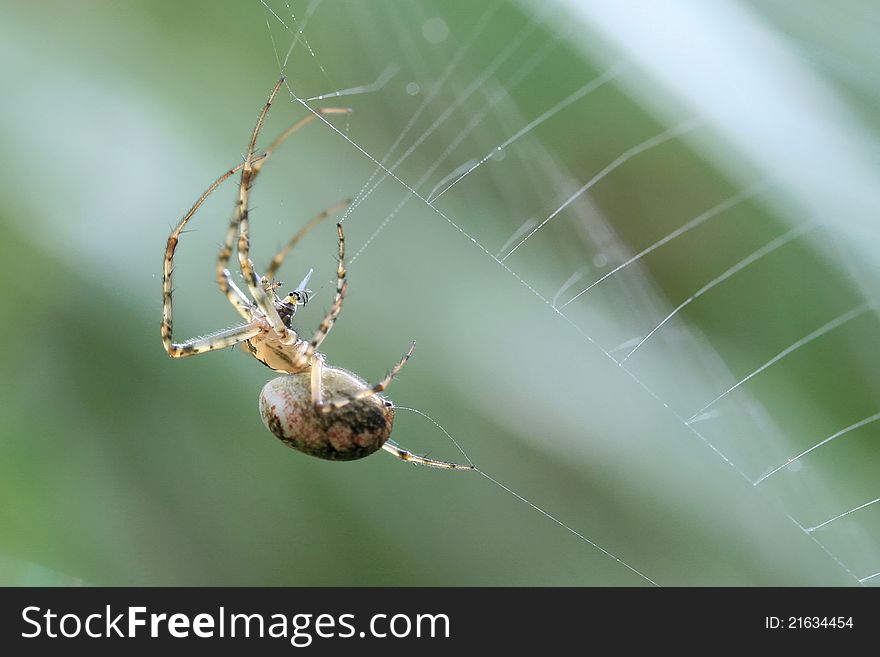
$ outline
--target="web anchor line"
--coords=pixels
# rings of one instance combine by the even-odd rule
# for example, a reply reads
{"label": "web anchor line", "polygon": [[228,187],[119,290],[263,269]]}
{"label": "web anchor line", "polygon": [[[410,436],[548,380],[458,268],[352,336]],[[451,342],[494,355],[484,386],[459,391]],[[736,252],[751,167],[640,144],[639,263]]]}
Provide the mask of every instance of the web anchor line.
{"label": "web anchor line", "polygon": [[457,440],[443,427],[431,417],[418,409],[402,406],[394,406],[398,410],[405,410],[418,414],[430,422],[443,433],[456,447],[470,466],[483,477],[538,512],[570,533],[654,586],[659,586],[656,582],[618,557],[545,510],[488,474],[477,466],[468,455]]}

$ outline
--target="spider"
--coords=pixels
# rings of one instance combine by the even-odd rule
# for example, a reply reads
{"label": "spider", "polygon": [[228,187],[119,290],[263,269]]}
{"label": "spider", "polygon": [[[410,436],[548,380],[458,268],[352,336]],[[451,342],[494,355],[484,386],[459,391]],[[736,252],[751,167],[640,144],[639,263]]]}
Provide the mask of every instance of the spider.
{"label": "spider", "polygon": [[[338,248],[336,291],[333,303],[310,340],[302,339],[291,324],[299,306],[306,306],[312,294],[306,287],[313,270],[309,271],[297,288],[282,297],[277,292],[281,285],[274,277],[292,248],[319,222],[351,204],[349,199],[321,212],[296,233],[273,257],[263,275],[258,274],[250,258],[249,193],[263,165],[284,141],[319,115],[347,113],[347,108],[321,108],[287,128],[261,153],[255,152],[257,138],[272,104],[284,81],[283,76],[274,86],[256,121],[243,162],[225,172],[207,188],[170,234],[164,254],[161,336],[165,350],[173,358],[186,357],[238,345],[270,369],[284,374],[266,383],[258,401],[264,425],[279,439],[292,448],[323,459],[345,461],[363,458],[382,448],[401,460],[436,468],[470,470],[475,467],[422,457],[389,442],[395,411],[393,403],[381,395],[411,357],[415,343],[382,380],[373,385],[349,371],[326,364],[324,355],[317,351],[333,327],[341,311],[347,288],[344,233],[341,222],[336,224]],[[238,199],[217,260],[215,277],[221,291],[245,321],[237,326],[175,344],[172,339],[172,278],[174,254],[183,229],[206,199],[221,184],[240,170]],[[250,296],[246,295],[234,282],[227,266],[236,245],[240,271]]]}

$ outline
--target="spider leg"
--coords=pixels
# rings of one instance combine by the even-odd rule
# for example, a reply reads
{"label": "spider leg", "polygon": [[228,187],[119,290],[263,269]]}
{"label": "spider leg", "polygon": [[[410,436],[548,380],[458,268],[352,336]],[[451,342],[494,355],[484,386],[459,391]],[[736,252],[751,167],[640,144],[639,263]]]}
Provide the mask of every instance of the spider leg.
{"label": "spider leg", "polygon": [[316,331],[311,340],[296,361],[296,366],[300,368],[308,364],[312,359],[317,349],[328,335],[341,311],[347,286],[346,271],[344,262],[345,248],[345,241],[341,222],[337,224],[338,248],[337,283],[336,293],[333,304]]}
{"label": "spider leg", "polygon": [[[163,303],[162,320],[160,330],[163,344],[167,352],[172,356],[181,355],[176,353],[179,346],[172,343],[172,291],[173,258],[181,234],[185,226],[211,193],[221,184],[245,166],[242,164],[230,169],[213,182],[184,216],[172,232],[168,239],[164,256],[163,269]],[[245,318],[250,319],[250,313]]]}
{"label": "spider leg", "polygon": [[318,409],[326,413],[336,409],[342,408],[350,403],[376,395],[384,391],[410,358],[415,348],[415,342],[413,342],[407,352],[389,372],[382,380],[370,387],[348,396],[338,398],[325,401],[316,401],[315,404]]}
{"label": "spider leg", "polygon": [[328,217],[348,207],[351,203],[353,199],[346,199],[326,209],[314,217],[293,236],[287,244],[278,251],[271,261],[265,272],[265,276],[270,282],[274,279],[275,275],[289,253],[307,233],[319,223]]}
{"label": "spider leg", "polygon": [[184,357],[221,349],[235,345],[257,336],[265,330],[261,324],[256,321],[212,333],[205,336],[191,339],[181,343],[171,343],[169,338],[165,345],[167,351],[171,357],[176,358]]}
{"label": "spider leg", "polygon": [[315,405],[320,407],[323,402],[322,382],[323,376],[324,360],[322,356],[318,355],[314,358],[311,368],[310,389],[311,387],[311,398]]}
{"label": "spider leg", "polygon": [[255,270],[249,255],[250,240],[249,235],[249,196],[255,175],[260,170],[254,168],[255,144],[266,117],[274,99],[284,81],[283,76],[276,84],[259,115],[250,140],[240,176],[239,197],[235,211],[234,222],[238,224],[239,233],[238,244],[238,258],[241,272],[253,300],[279,338],[285,339],[289,337],[289,331],[285,325]]}
{"label": "spider leg", "polygon": [[386,442],[382,448],[401,460],[429,467],[444,469],[461,470],[476,470],[475,466],[468,464],[460,464],[439,460],[432,459],[417,455],[392,443]]}
{"label": "spider leg", "polygon": [[320,108],[313,110],[316,112],[309,114],[292,125],[279,135],[267,148],[264,152],[263,156],[256,164],[257,168],[260,168],[269,156],[294,133],[317,118],[317,115],[348,114],[352,112],[351,108],[333,107],[328,108]]}
{"label": "spider leg", "polygon": [[[239,232],[239,217],[237,211],[233,216],[228,227],[223,244],[220,248],[216,268],[216,280],[221,291],[241,315],[247,319],[250,315],[250,301],[239,289],[233,281],[228,267],[236,237]],[[277,137],[262,154],[253,158],[250,184],[253,184],[263,165],[270,155],[294,133],[315,119],[316,114],[310,114],[292,125]],[[322,108],[315,111],[320,115],[351,113],[349,108]],[[236,171],[244,167],[243,163],[236,167]],[[327,213],[335,211],[331,208]],[[266,277],[271,280],[271,276]]]}

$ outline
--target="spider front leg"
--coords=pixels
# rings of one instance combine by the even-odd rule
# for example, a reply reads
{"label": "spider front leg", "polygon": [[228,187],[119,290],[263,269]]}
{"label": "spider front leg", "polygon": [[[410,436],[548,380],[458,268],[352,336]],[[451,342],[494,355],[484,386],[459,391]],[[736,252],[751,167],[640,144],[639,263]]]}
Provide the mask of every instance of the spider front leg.
{"label": "spider front leg", "polygon": [[284,80],[283,76],[274,87],[259,116],[250,140],[241,173],[239,189],[239,197],[235,212],[235,221],[238,225],[239,232],[238,247],[238,257],[241,273],[255,303],[276,334],[284,343],[291,342],[296,339],[296,335],[287,328],[268,294],[249,257],[249,193],[260,168],[255,168],[255,144],[270,107]]}
{"label": "spider front leg", "polygon": [[346,208],[352,203],[352,199],[346,199],[324,210],[315,216],[288,241],[275,255],[270,262],[264,274],[268,281],[273,281],[275,276],[289,253],[315,226],[328,217]]}
{"label": "spider front leg", "polygon": [[[160,330],[163,346],[171,357],[180,357],[192,355],[216,348],[200,339],[191,340],[183,343],[172,343],[172,328],[173,258],[182,232],[188,222],[211,193],[221,184],[240,169],[243,165],[231,169],[214,181],[182,218],[169,237],[167,243],[163,263],[163,306]],[[250,333],[251,329],[244,331],[244,327],[238,327],[230,332],[220,332],[224,335],[215,335],[220,346],[225,346],[246,340],[260,332],[261,328],[254,333]],[[222,340],[232,340],[234,341],[221,344]],[[251,319],[249,312],[245,318]],[[241,333],[235,332],[241,328]]]}
{"label": "spider front leg", "polygon": [[[229,224],[223,244],[220,248],[215,273],[216,280],[221,291],[241,315],[245,318],[249,317],[251,304],[249,300],[233,282],[229,269],[229,264],[236,238],[239,234],[239,214],[236,210]],[[256,178],[266,161],[278,147],[297,131],[317,118],[316,114],[310,114],[292,125],[277,137],[263,153],[253,158],[249,185],[253,185]],[[321,115],[346,114],[352,111],[348,108],[322,108],[315,111]],[[341,204],[327,210],[327,215],[318,215],[322,218],[345,207]],[[288,252],[296,242],[292,240],[287,248]],[[321,220],[317,218],[307,225],[311,226]],[[300,239],[307,231],[303,230],[298,233]],[[236,167],[235,171],[241,170],[243,163]],[[271,281],[273,276],[267,273],[267,278]]]}
{"label": "spider front leg", "polygon": [[315,358],[317,349],[328,335],[341,311],[347,287],[346,272],[344,261],[345,249],[345,242],[343,229],[341,223],[337,223],[338,249],[337,282],[336,295],[330,309],[324,318],[305,349],[295,361],[295,369],[302,369],[311,364]]}
{"label": "spider front leg", "polygon": [[[166,350],[172,358],[185,357],[222,349],[233,346],[255,337],[264,331],[264,327],[256,321],[215,332],[202,337],[190,339],[182,343],[171,343],[169,333]],[[163,330],[163,343],[165,335]]]}

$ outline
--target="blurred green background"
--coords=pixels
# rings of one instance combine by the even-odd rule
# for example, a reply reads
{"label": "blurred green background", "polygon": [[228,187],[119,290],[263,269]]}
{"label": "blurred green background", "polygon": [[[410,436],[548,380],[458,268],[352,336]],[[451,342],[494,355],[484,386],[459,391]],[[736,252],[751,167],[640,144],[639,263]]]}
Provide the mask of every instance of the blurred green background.
{"label": "blurred green background", "polygon": [[[661,9],[645,3],[531,2],[271,0],[260,2],[0,2],[3,95],[0,105],[3,294],[0,417],[0,584],[231,585],[646,585],[868,585],[880,583],[879,423],[865,422],[756,484],[786,460],[880,411],[877,291],[878,61],[878,10],[871,2],[691,2]],[[486,473],[572,528],[567,530],[480,475],[407,466],[384,454],[353,463],[326,463],[287,449],[263,428],[257,410],[257,392],[273,374],[238,350],[172,362],[159,343],[161,257],[170,228],[216,176],[241,159],[257,112],[282,69],[299,99],[367,86],[367,91],[308,102],[313,106],[349,106],[354,112],[300,132],[269,162],[253,194],[252,237],[258,264],[321,208],[378,184],[346,218],[351,286],[340,321],[323,348],[329,361],[376,381],[416,339],[416,355],[389,391],[390,399],[434,417]],[[175,271],[175,338],[231,326],[237,317],[213,285],[213,261],[237,193],[232,182],[210,198],[183,237]],[[293,252],[281,278],[295,283],[312,266],[317,298],[297,319],[308,334],[332,299],[336,231],[327,221]],[[400,410],[393,436],[404,447],[439,458],[464,458],[439,429],[420,416]],[[705,212],[704,220],[564,306],[577,292]],[[273,107],[262,143],[307,112],[291,95]],[[805,232],[725,278],[723,273],[801,225]],[[687,424],[698,410],[788,348],[790,352]],[[635,147],[682,124],[689,130],[617,162]],[[423,199],[486,157],[485,161],[432,204]],[[619,361],[689,297],[694,297],[620,366]],[[508,256],[519,239],[547,218],[548,223]],[[613,79],[590,90],[585,85],[611,70]],[[377,160],[395,175],[375,174]]]}

